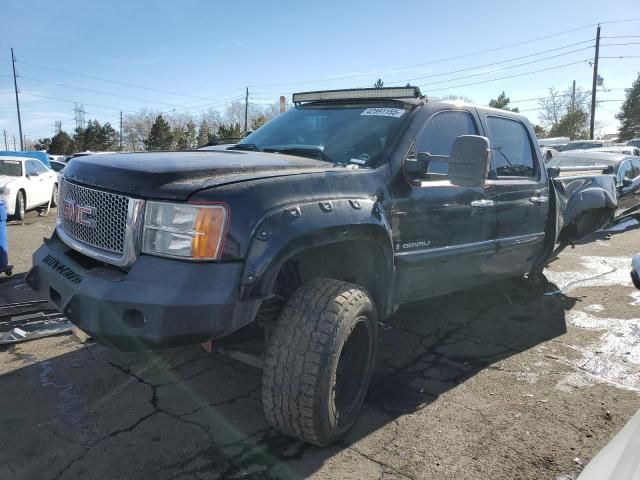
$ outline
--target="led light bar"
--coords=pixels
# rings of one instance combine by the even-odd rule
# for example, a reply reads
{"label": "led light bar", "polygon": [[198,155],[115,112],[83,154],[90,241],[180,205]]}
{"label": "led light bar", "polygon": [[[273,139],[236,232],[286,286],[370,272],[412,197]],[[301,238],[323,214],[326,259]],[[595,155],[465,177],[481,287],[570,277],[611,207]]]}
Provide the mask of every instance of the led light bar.
{"label": "led light bar", "polygon": [[295,93],[292,97],[293,103],[298,103],[315,101],[340,100],[384,99],[420,98],[421,94],[418,87],[404,87],[398,88],[389,87],[385,88],[376,88],[354,89],[335,90]]}

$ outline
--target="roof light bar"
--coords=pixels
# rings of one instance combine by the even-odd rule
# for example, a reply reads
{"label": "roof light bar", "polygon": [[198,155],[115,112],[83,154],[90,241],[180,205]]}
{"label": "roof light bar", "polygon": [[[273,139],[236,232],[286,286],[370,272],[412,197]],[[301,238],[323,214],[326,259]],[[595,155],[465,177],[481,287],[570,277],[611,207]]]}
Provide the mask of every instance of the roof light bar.
{"label": "roof light bar", "polygon": [[388,88],[375,88],[353,89],[335,90],[295,93],[293,94],[292,99],[294,103],[298,103],[315,101],[346,100],[381,99],[421,98],[421,94],[418,87]]}

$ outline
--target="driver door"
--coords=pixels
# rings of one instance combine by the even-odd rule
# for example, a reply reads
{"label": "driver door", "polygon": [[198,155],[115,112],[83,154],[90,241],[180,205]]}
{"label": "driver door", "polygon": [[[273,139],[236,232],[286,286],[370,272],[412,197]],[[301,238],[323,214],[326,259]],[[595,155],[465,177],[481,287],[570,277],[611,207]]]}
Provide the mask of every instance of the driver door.
{"label": "driver door", "polygon": [[486,187],[468,187],[453,185],[448,181],[448,161],[455,139],[461,135],[478,135],[480,122],[474,109],[441,110],[430,117],[417,137],[415,151],[438,156],[436,161],[430,163],[426,178],[419,186],[402,183],[394,194],[391,216],[395,261],[397,269],[397,302],[403,303],[431,297],[470,287],[481,282],[490,257],[495,250],[496,213],[494,203]]}
{"label": "driver door", "polygon": [[34,160],[26,160],[25,171],[27,178],[28,189],[27,194],[27,209],[43,203],[48,200],[46,193],[46,180],[44,176],[40,171],[38,167],[41,162]]}

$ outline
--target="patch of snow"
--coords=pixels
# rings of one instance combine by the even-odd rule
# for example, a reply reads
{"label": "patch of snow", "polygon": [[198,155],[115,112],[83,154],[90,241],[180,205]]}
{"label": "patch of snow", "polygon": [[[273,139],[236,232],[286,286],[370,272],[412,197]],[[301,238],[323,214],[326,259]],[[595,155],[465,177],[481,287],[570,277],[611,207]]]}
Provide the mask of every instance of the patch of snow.
{"label": "patch of snow", "polygon": [[616,285],[631,286],[631,279],[629,274],[631,257],[614,257],[593,256],[589,257],[581,257],[581,265],[582,269],[578,271],[561,271],[545,270],[545,275],[549,281],[555,284],[565,293],[577,288],[584,287],[612,286]]}

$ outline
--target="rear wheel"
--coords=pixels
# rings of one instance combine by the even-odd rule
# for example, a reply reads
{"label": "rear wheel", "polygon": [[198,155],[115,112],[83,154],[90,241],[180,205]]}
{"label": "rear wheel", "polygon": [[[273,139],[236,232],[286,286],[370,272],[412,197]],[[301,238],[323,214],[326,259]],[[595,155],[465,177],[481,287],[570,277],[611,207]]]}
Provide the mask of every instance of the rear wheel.
{"label": "rear wheel", "polygon": [[273,331],[269,336],[265,356],[262,395],[265,416],[271,424],[286,434],[320,446],[330,445],[344,435],[355,423],[366,394],[375,363],[377,325],[375,309],[366,291],[357,285],[335,280],[317,279],[297,290],[286,304]]}
{"label": "rear wheel", "polygon": [[25,195],[23,191],[18,191],[16,198],[16,203],[14,217],[17,220],[24,220],[26,211],[26,204]]}

